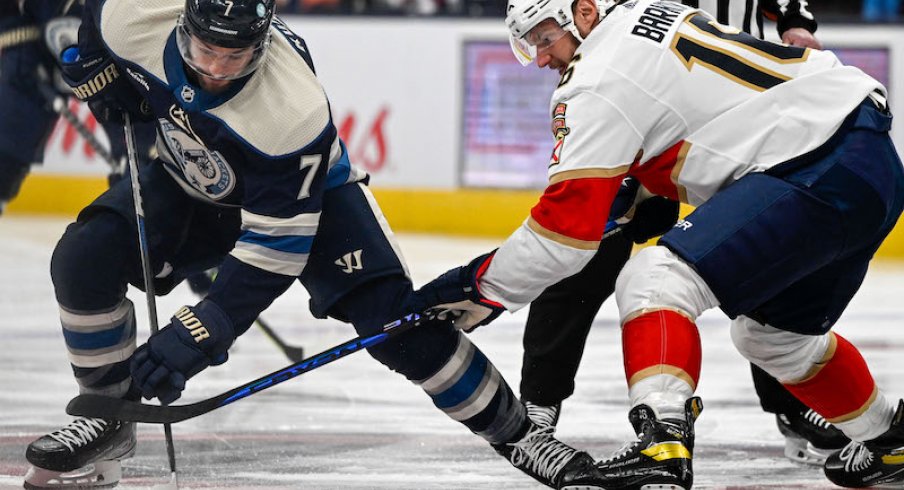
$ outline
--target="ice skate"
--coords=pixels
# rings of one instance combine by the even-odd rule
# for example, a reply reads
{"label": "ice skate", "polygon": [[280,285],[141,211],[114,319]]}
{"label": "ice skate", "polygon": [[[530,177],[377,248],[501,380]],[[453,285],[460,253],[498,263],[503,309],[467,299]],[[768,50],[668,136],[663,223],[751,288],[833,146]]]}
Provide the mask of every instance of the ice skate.
{"label": "ice skate", "polygon": [[861,442],[852,441],[840,451],[828,457],[823,467],[827,478],[838,486],[855,488],[881,486],[894,483],[894,488],[904,488],[904,400],[900,400],[890,429],[878,437],[869,441]]}
{"label": "ice skate", "polygon": [[24,487],[31,489],[83,488],[99,488],[116,486],[121,476],[121,460],[130,457],[134,452],[136,444],[135,424],[94,418],[81,417],[75,420],[65,427],[37,439],[28,446],[25,457],[31,465],[25,478]]}
{"label": "ice skate", "polygon": [[694,441],[694,423],[702,410],[702,401],[697,396],[687,401],[685,407],[685,420],[671,419],[659,420],[652,408],[646,405],[638,405],[629,412],[629,418],[639,439],[628,444],[618,451],[611,457],[596,464],[606,481],[606,490],[689,490],[693,484],[692,456]]}
{"label": "ice skate", "polygon": [[524,403],[527,410],[527,414],[531,421],[541,428],[552,427],[554,431],[557,424],[561,411],[561,402],[553,405],[539,405],[529,401],[525,401]]}
{"label": "ice skate", "polygon": [[809,408],[800,412],[776,414],[776,422],[779,430],[785,438],[784,455],[795,462],[813,465],[822,465],[828,456],[844,447],[850,440],[838,429],[815,411]]}
{"label": "ice skate", "polygon": [[602,490],[606,488],[599,472],[594,466],[593,460],[587,453],[578,451],[553,437],[554,426],[541,427],[531,422],[531,428],[520,440],[512,443],[494,444],[493,448],[514,466],[543,484],[555,489],[580,490]]}

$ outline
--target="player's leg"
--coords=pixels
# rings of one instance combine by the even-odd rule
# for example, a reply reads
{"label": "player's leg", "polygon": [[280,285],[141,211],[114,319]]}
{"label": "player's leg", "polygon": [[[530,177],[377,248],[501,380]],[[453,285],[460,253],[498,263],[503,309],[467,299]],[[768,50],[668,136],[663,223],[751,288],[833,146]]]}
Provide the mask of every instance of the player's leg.
{"label": "player's leg", "polygon": [[[51,274],[58,303],[68,356],[81,393],[91,393],[119,397],[128,396],[130,386],[129,359],[136,347],[136,320],[133,305],[125,296],[128,283],[143,289],[143,282],[130,184],[123,179],[80,213],[78,220],[67,228],[54,251],[51,263]],[[120,459],[130,456],[136,444],[134,424],[82,417],[63,428],[41,437],[29,445],[25,455],[32,466],[26,478],[26,485],[32,488],[84,487],[115,484],[120,475]],[[166,294],[175,284],[170,263],[192,215],[195,202],[184,195],[160,165],[154,165],[141,175],[153,270],[160,276],[155,282],[159,293]]]}
{"label": "player's leg", "polygon": [[[904,179],[901,163],[884,129],[878,128],[883,116],[866,104],[859,109],[854,129],[844,134],[839,143],[821,152],[818,159],[787,170],[777,169],[778,178],[757,173],[745,177],[696,210],[685,225],[664,236],[663,242],[690,264],[712,290],[726,314],[738,318],[733,325],[733,338],[743,354],[782,382],[790,392],[835,425],[854,441],[864,441],[866,449],[877,438],[876,451],[885,450],[894,438],[884,436],[896,428],[890,425],[895,407],[877,391],[868,368],[856,348],[836,334],[823,334],[833,326],[862,282],[870,258],[896,222],[904,205]],[[872,476],[887,477],[893,469],[869,467]],[[827,461],[827,472],[835,482],[852,475],[832,476]],[[719,217],[727,211],[733,217]],[[904,479],[904,472],[894,478]]]}
{"label": "player's leg", "polygon": [[643,249],[627,262],[616,283],[616,297],[621,318],[625,374],[628,381],[631,409],[628,416],[639,438],[597,464],[614,488],[641,488],[646,485],[656,488],[689,489],[693,482],[692,459],[694,443],[694,424],[702,409],[702,401],[693,395],[699,378],[701,359],[700,339],[694,321],[700,313],[718,304],[712,292],[691,267],[666,248],[656,246]]}
{"label": "player's leg", "polygon": [[[368,349],[369,354],[390,369],[405,376],[424,392],[438,409],[490,443],[498,452],[527,474],[546,484],[557,488],[575,481],[586,483],[592,489],[596,475],[590,456],[554,439],[552,432],[538,427],[529,421],[524,407],[489,359],[462,332],[456,331],[449,320],[435,320]],[[315,316],[330,316],[350,322],[360,334],[373,334],[386,323],[403,315],[413,289],[405,265],[386,222],[367,188],[356,183],[331,190],[325,194],[320,224],[308,264],[300,279],[311,295],[311,309]]]}
{"label": "player's leg", "polygon": [[795,397],[777,380],[756,365],[751,363],[752,378],[754,387],[764,411],[775,415],[777,427],[785,439],[784,455],[794,461],[807,464],[822,465],[829,455],[845,446],[850,441],[844,434],[817,412],[808,407]]}
{"label": "player's leg", "polygon": [[524,350],[520,391],[531,418],[538,425],[555,426],[560,412],[562,402],[574,392],[574,381],[583,353],[587,336],[601,305],[614,291],[616,278],[629,257],[633,243],[621,234],[616,234],[602,243],[599,251],[582,271],[546,289],[530,306],[523,339]]}

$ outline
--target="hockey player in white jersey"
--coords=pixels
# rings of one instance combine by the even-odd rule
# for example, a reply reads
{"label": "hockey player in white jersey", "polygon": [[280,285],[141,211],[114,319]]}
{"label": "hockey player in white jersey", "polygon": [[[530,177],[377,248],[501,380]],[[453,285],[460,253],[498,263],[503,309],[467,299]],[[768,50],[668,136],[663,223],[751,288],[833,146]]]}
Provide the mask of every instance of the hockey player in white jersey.
{"label": "hockey player in white jersey", "polygon": [[[158,126],[160,157],[139,173],[156,292],[164,295],[189,274],[220,265],[208,295],[196,305],[183,307],[164,327],[136,349],[136,321],[133,305],[126,297],[127,284],[144,285],[129,180],[121,180],[81,212],[55,248],[51,269],[69,359],[82,393],[175,401],[190,378],[208,367],[226,362],[230,347],[272,301],[298,280],[309,290],[313,315],[349,321],[361,335],[373,335],[385,324],[410,312],[411,283],[391,231],[366,185],[367,175],[352,165],[331,118],[328,100],[315,75],[307,44],[273,15],[274,0],[89,0],[86,6],[78,45],[63,51],[63,72],[77,95],[112,116],[127,111],[137,118],[152,118]],[[524,472],[550,487],[600,488],[592,457],[563,444],[528,420],[523,406],[493,365],[450,321],[436,320],[367,349],[374,358],[418,385],[441,411],[490,443],[495,450]],[[84,417],[31,443],[25,454],[31,466],[24,484],[29,488],[79,488],[116,485],[121,475],[120,460],[131,456],[137,442],[133,423]],[[355,256],[355,265],[342,258]]]}
{"label": "hockey player in white jersey", "polygon": [[826,476],[840,486],[867,486],[904,480],[904,401],[895,406],[878,388],[857,348],[830,330],[862,282],[869,261],[904,209],[904,170],[888,135],[891,121],[882,85],[854,67],[843,66],[832,53],[764,42],[715,21],[704,12],[677,3],[646,0],[619,2],[590,0],[535,2],[510,0],[507,21],[516,57],[562,73],[550,106],[555,141],[549,165],[549,185],[526,220],[499,249],[437,278],[417,292],[423,302],[456,313],[456,326],[468,330],[490,322],[503,311],[521,309],[548,286],[580,270],[595,253],[604,232],[609,209],[624,177],[632,176],[654,193],[698,207],[653,246],[643,250],[628,262],[615,285],[623,332],[624,364],[632,408],[629,415],[639,439],[599,464],[611,488],[691,488],[692,482],[693,424],[703,405],[693,396],[700,373],[701,349],[695,319],[705,310],[719,306],[732,320],[732,339],[742,355],[781,381],[789,391],[844,432],[853,442],[825,462]]}

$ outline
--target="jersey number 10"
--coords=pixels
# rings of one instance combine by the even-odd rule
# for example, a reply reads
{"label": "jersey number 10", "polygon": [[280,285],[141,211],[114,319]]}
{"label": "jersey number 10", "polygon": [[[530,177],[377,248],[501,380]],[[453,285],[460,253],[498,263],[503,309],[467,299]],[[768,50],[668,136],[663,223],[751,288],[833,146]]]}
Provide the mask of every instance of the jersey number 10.
{"label": "jersey number 10", "polygon": [[[790,79],[791,75],[767,68],[754,62],[749,54],[781,65],[804,62],[810,53],[804,48],[781,45],[761,40],[738,30],[720,25],[701,15],[693,15],[683,21],[692,28],[691,32],[678,32],[670,48],[690,71],[695,63],[754,90],[763,91]],[[720,47],[716,38],[745,51],[740,53]],[[710,44],[713,40],[718,44]]]}

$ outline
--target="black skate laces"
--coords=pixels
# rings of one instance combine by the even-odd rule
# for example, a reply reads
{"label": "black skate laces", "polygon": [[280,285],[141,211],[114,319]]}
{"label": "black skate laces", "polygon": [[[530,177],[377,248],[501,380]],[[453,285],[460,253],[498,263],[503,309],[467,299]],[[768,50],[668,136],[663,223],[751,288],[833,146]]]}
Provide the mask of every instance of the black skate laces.
{"label": "black skate laces", "polygon": [[869,467],[873,460],[873,453],[863,443],[852,441],[841,450],[839,454],[839,459],[845,463],[845,472],[858,472]]}
{"label": "black skate laces", "polygon": [[625,443],[609,457],[599,463],[607,463],[615,461],[622,458],[633,451],[635,448],[641,444],[641,440],[633,440]]}
{"label": "black skate laces", "polygon": [[108,424],[105,420],[97,418],[90,418],[84,417],[75,420],[67,426],[48,435],[48,436],[64,445],[71,451],[90,442],[99,436],[105,429]]}
{"label": "black skate laces", "polygon": [[512,464],[517,467],[527,469],[541,476],[550,481],[554,481],[555,477],[564,466],[570,461],[577,451],[553,437],[554,426],[540,428],[536,426],[521,440],[511,444],[513,448],[510,458]]}

